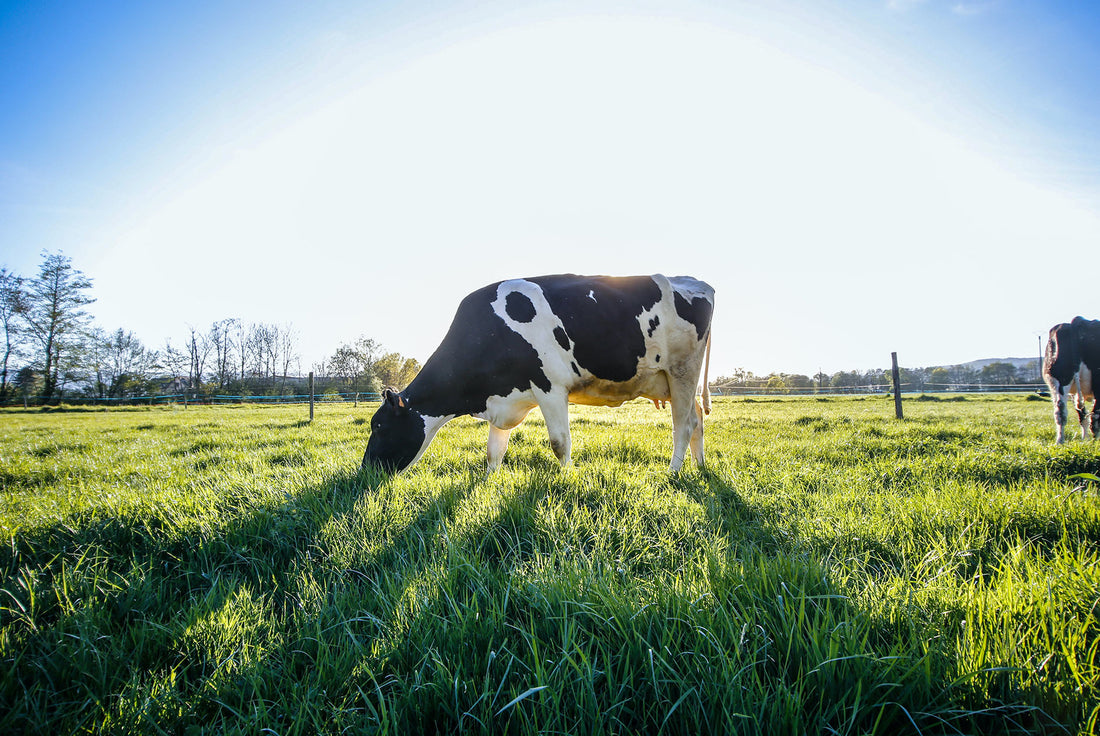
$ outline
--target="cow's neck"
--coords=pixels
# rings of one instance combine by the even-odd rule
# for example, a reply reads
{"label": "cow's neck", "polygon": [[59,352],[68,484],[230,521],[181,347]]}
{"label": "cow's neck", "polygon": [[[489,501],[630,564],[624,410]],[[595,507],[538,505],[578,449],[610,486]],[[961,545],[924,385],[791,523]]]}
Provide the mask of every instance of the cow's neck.
{"label": "cow's neck", "polygon": [[465,413],[462,409],[462,401],[453,387],[444,382],[430,380],[431,376],[424,376],[423,369],[402,393],[411,407],[425,417],[436,417],[449,419]]}
{"label": "cow's neck", "polygon": [[455,371],[452,364],[444,364],[430,359],[403,393],[411,407],[422,414],[429,416],[452,418],[456,416],[477,414],[485,410],[486,395],[471,395],[469,387],[470,381]]}

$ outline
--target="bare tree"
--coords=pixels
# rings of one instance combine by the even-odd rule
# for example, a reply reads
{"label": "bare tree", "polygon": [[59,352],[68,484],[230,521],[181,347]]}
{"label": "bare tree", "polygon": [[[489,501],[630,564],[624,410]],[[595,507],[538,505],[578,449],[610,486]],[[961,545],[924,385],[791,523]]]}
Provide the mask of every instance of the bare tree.
{"label": "bare tree", "polygon": [[189,326],[190,332],[189,352],[190,358],[189,386],[195,390],[201,387],[205,373],[205,367],[212,348],[209,338],[205,335],[200,333],[193,327]]}
{"label": "bare tree", "polygon": [[270,363],[269,348],[271,342],[269,326],[262,323],[258,324],[252,323],[249,328],[246,343],[251,367],[251,374],[262,382],[266,381],[268,374],[268,367]]}
{"label": "bare tree", "polygon": [[38,276],[27,283],[25,319],[31,334],[40,348],[43,368],[43,395],[48,401],[58,391],[60,370],[63,363],[70,364],[73,352],[79,348],[80,338],[90,318],[83,308],[96,301],[85,293],[91,288],[92,282],[81,271],[74,269],[69,258],[60,253],[52,254],[44,252]]}
{"label": "bare tree", "polygon": [[237,320],[227,319],[213,323],[208,334],[208,339],[214,353],[214,375],[219,387],[223,389],[228,386],[232,378],[232,363],[234,346],[233,337],[234,326]]}
{"label": "bare tree", "polygon": [[237,338],[242,376],[250,375],[267,388],[273,388],[277,379],[282,378],[283,388],[292,366],[297,364],[299,357],[297,350],[298,335],[291,324],[282,325],[263,323],[251,323],[246,331],[241,323],[236,322],[234,328]]}
{"label": "bare tree", "polygon": [[96,397],[101,399],[106,397],[108,384],[105,375],[109,339],[105,332],[99,327],[94,327],[87,334],[86,348],[84,352],[85,369],[90,374],[91,386],[91,392]]}
{"label": "bare tree", "polygon": [[233,326],[233,332],[237,348],[240,368],[239,379],[243,387],[246,377],[246,367],[248,352],[247,342],[248,340],[248,334],[247,329],[243,321],[235,319]]}
{"label": "bare tree", "polygon": [[24,335],[18,319],[27,309],[22,278],[4,268],[0,268],[0,318],[4,332],[4,342],[2,368],[0,372],[0,398],[6,398],[9,393],[9,365],[11,360],[18,357],[20,348]]}
{"label": "bare tree", "polygon": [[277,325],[263,323],[261,327],[262,340],[264,348],[264,369],[265,379],[268,379],[272,385],[276,376],[280,357],[280,345],[278,333],[279,329]]}
{"label": "bare tree", "polygon": [[296,364],[299,360],[299,356],[297,352],[297,333],[291,324],[285,324],[279,330],[277,338],[278,342],[282,376],[282,387],[284,391],[289,369],[292,364]]}
{"label": "bare tree", "polygon": [[149,381],[151,369],[157,360],[156,351],[147,350],[138,337],[133,333],[119,329],[107,337],[106,344],[106,377],[108,381],[108,396],[123,398],[132,391],[144,389]]}
{"label": "bare tree", "polygon": [[170,340],[166,340],[165,344],[165,348],[162,354],[162,365],[172,377],[174,382],[178,384],[182,378],[185,370],[189,364],[189,355],[182,350],[172,347]]}

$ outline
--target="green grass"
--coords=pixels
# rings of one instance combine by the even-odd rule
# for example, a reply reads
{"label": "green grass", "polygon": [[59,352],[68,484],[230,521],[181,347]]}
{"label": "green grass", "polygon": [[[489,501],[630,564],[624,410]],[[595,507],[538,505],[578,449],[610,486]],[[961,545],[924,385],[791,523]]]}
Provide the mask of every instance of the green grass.
{"label": "green grass", "polygon": [[906,402],[906,421],[894,421],[892,400],[877,398],[719,399],[707,424],[708,468],[669,476],[670,415],[640,401],[615,410],[573,408],[574,468],[559,469],[537,414],[515,432],[501,472],[484,476],[485,424],[459,419],[444,428],[419,464],[394,480],[359,469],[372,406],[324,406],[310,425],[304,407],[199,407],[116,411],[0,412],[0,733],[413,733],[447,732],[843,734],[948,733],[1095,733],[1100,725],[1100,483],[1078,474],[1100,475],[1100,442],[1054,445],[1050,404],[1011,397]]}

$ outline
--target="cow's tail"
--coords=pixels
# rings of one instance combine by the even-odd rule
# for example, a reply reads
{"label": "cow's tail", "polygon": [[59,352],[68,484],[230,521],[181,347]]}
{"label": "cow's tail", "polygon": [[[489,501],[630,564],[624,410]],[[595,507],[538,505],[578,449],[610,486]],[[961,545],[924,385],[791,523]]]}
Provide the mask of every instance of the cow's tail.
{"label": "cow's tail", "polygon": [[702,390],[702,404],[704,412],[709,415],[711,409],[709,389],[709,365],[711,342],[711,335],[708,330],[705,358],[703,383]]}

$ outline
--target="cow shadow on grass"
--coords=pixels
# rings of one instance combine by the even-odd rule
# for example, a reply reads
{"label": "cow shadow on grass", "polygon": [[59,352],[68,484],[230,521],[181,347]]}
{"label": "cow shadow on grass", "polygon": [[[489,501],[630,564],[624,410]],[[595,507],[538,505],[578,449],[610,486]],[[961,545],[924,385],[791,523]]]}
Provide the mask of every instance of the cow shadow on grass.
{"label": "cow shadow on grass", "polygon": [[[727,549],[682,574],[656,563],[628,536],[602,538],[590,529],[599,513],[624,515],[645,511],[613,493],[614,472],[586,466],[563,471],[543,452],[511,454],[507,475],[487,478],[479,464],[453,465],[410,493],[406,484],[370,471],[345,471],[207,529],[177,528],[162,519],[79,515],[16,539],[0,556],[8,598],[0,622],[14,632],[10,674],[0,686],[0,729],[19,731],[32,717],[76,730],[110,719],[125,731],[246,724],[290,732],[386,729],[409,732],[528,728],[535,722],[592,724],[591,730],[653,730],[663,722],[676,732],[760,732],[784,712],[800,712],[808,730],[928,731],[951,683],[932,677],[914,687],[898,686],[917,664],[899,652],[897,631],[865,615],[831,580],[828,566],[740,495],[735,483],[718,471],[686,471],[656,484],[654,495],[680,493],[703,512],[701,535],[725,538]],[[358,554],[345,536],[367,535]],[[888,692],[889,698],[860,699],[875,690]],[[988,723],[973,717],[964,730]],[[515,699],[537,689],[520,708]]]}
{"label": "cow shadow on grass", "polygon": [[[457,510],[485,481],[485,469],[471,464],[449,467],[448,477],[410,498],[392,478],[371,470],[344,471],[241,514],[239,507],[215,522],[173,524],[171,516],[86,512],[19,534],[0,553],[4,597],[0,625],[10,635],[9,674],[0,680],[0,731],[17,732],[50,722],[73,730],[108,721],[136,731],[230,722],[253,713],[261,726],[294,723],[303,711],[321,720],[297,728],[310,733],[341,708],[325,693],[348,692],[348,678],[381,649],[394,649],[417,624],[418,610],[439,599],[439,563],[463,547],[477,519],[456,538],[452,530]],[[369,513],[378,532],[357,556],[337,534],[360,532]],[[363,689],[397,675],[383,668],[352,681]],[[530,500],[518,497],[509,502],[513,515]],[[352,720],[366,717],[353,708]]]}
{"label": "cow shadow on grass", "polygon": [[[972,732],[1025,733],[1063,731],[1063,727],[1042,710],[1043,701],[1018,694],[1005,700],[988,693],[1012,691],[1010,671],[975,673],[974,679],[986,679],[985,687],[956,677],[951,642],[963,632],[965,614],[930,623],[916,603],[899,601],[890,614],[852,599],[853,590],[838,576],[846,566],[835,564],[835,550],[822,548],[820,540],[807,539],[774,512],[747,502],[738,489],[738,477],[709,467],[671,477],[669,483],[704,509],[709,525],[729,543],[721,565],[711,565],[712,592],[719,607],[731,612],[729,617],[763,634],[762,656],[745,671],[772,684],[772,697],[793,698],[786,704],[803,713],[807,731],[838,732],[854,727],[857,731],[887,733]],[[868,548],[875,543],[867,539],[864,547],[869,561],[893,553],[889,550]]]}
{"label": "cow shadow on grass", "polygon": [[[300,620],[308,605],[308,578],[311,562],[324,552],[318,546],[319,533],[328,523],[350,513],[363,495],[383,492],[390,479],[363,470],[333,474],[320,483],[241,513],[239,508],[226,511],[224,519],[175,522],[172,514],[82,511],[56,523],[20,532],[0,552],[0,579],[4,580],[0,624],[9,636],[5,654],[10,670],[0,681],[0,731],[15,732],[49,723],[72,727],[130,718],[135,728],[172,725],[159,721],[177,707],[197,723],[227,710],[197,693],[238,689],[243,694],[257,691],[245,681],[265,658],[256,656],[270,639],[260,630]],[[263,608],[262,627],[244,614],[249,605]],[[125,711],[143,698],[152,702],[151,710]],[[153,673],[169,674],[174,685],[165,690]]]}

